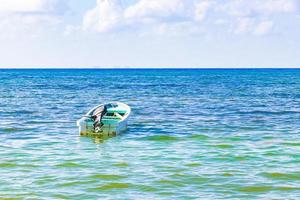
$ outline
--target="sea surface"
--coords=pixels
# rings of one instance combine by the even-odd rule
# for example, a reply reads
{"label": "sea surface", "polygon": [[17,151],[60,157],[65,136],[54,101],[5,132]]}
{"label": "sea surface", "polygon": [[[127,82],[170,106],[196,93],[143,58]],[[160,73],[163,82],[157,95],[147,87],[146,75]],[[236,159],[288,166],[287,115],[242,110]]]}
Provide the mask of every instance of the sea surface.
{"label": "sea surface", "polygon": [[[2,70],[0,72],[0,199],[125,199],[296,199],[300,199],[300,70],[266,69],[247,70],[229,69],[225,70],[215,69],[119,69],[35,70]],[[109,139],[80,137],[75,122],[90,109],[98,104],[110,101],[121,101],[131,106],[132,114],[129,123],[129,129],[121,135]]]}

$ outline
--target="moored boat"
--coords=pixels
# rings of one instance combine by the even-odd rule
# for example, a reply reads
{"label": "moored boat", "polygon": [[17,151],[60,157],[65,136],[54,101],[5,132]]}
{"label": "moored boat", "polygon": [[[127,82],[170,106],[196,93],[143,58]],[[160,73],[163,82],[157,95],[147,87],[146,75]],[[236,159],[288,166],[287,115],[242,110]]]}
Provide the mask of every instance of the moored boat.
{"label": "moored boat", "polygon": [[95,136],[99,135],[108,136],[113,136],[119,134],[127,129],[128,118],[131,112],[131,108],[127,105],[123,103],[117,102],[111,102],[113,103],[102,104],[97,106],[90,110],[87,114],[77,121],[77,125],[79,128],[79,134],[82,136]]}

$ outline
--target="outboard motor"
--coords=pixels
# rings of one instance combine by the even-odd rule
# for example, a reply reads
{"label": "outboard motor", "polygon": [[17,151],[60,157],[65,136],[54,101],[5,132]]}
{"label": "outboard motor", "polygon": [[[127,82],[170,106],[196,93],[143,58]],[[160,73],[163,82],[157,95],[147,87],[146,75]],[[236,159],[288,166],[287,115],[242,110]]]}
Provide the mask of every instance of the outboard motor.
{"label": "outboard motor", "polygon": [[97,133],[101,132],[103,124],[102,121],[102,117],[106,114],[108,106],[104,105],[102,105],[93,111],[88,113],[88,114],[77,121],[77,126],[79,126],[79,131],[80,135],[85,136],[89,134],[90,133]]}
{"label": "outboard motor", "polygon": [[102,120],[101,122],[103,116],[106,114],[107,110],[107,106],[105,105],[102,106],[96,109],[93,113],[92,117],[91,117],[94,121],[93,128],[94,126],[94,132],[98,133],[99,132],[101,131],[101,127],[103,126]]}

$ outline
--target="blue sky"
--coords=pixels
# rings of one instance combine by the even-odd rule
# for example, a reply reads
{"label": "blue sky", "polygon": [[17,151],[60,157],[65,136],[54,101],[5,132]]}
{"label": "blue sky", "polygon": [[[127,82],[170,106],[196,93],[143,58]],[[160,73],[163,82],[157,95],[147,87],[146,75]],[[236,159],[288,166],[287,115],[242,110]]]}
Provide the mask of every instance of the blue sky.
{"label": "blue sky", "polygon": [[207,68],[226,67],[300,67],[300,0],[0,0],[0,67],[8,68],[13,67],[190,67],[203,67]]}

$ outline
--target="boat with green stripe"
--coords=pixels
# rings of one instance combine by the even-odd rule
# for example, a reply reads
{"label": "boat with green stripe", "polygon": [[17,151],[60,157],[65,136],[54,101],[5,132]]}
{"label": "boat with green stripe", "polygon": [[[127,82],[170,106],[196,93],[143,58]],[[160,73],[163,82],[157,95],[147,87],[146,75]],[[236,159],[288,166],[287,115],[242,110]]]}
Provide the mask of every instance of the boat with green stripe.
{"label": "boat with green stripe", "polygon": [[119,134],[127,129],[128,119],[131,113],[131,108],[126,104],[119,102],[112,102],[110,103],[102,104],[97,106],[90,110],[87,114],[77,121],[77,125],[79,128],[79,134],[82,136],[95,136],[99,135],[108,136],[113,136]]}

